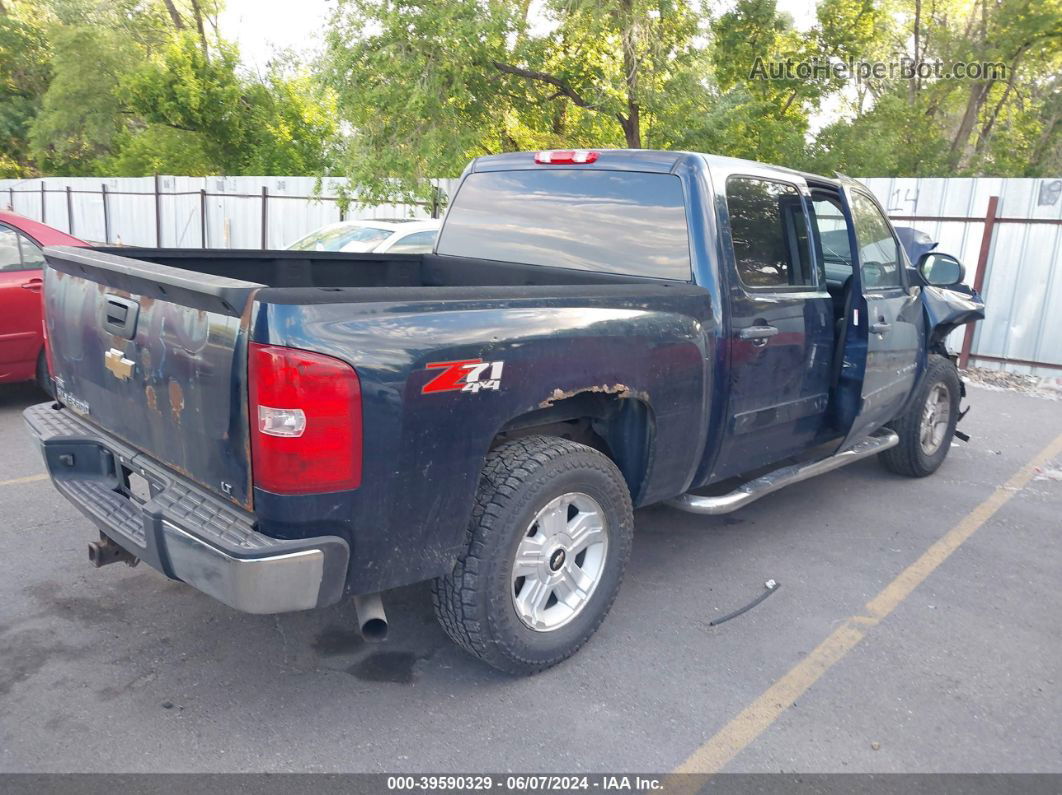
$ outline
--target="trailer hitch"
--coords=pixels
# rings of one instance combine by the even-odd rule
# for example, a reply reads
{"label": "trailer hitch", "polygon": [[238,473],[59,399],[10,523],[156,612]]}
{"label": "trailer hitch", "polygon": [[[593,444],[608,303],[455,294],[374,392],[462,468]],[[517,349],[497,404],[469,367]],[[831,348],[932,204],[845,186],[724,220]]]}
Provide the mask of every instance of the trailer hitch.
{"label": "trailer hitch", "polygon": [[99,541],[90,542],[88,546],[88,554],[90,562],[97,568],[119,562],[123,562],[130,567],[134,567],[139,563],[139,559],[101,533]]}

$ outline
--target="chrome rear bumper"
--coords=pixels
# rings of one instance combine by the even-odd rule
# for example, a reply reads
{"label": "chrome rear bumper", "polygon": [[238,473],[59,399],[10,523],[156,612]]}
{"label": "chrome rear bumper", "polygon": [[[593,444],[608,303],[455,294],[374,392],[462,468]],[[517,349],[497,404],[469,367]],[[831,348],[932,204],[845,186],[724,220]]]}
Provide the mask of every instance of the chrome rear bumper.
{"label": "chrome rear bumper", "polygon": [[[276,539],[256,532],[253,516],[172,472],[117,439],[50,402],[25,409],[24,420],[39,442],[54,486],[111,540],[172,579],[180,580],[240,611],[263,614],[303,610],[335,603],[342,598],[350,552],[346,540],[333,536],[293,540]],[[149,484],[149,493],[143,501],[134,500],[125,484],[125,473],[134,472]]]}

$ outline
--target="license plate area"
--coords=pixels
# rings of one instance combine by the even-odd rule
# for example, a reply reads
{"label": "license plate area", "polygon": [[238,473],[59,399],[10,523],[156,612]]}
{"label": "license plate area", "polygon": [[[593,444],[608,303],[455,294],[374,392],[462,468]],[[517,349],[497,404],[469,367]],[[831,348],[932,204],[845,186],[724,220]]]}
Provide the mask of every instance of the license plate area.
{"label": "license plate area", "polygon": [[122,466],[122,492],[131,499],[140,504],[146,503],[161,490],[160,486],[141,473],[133,470],[126,466]]}

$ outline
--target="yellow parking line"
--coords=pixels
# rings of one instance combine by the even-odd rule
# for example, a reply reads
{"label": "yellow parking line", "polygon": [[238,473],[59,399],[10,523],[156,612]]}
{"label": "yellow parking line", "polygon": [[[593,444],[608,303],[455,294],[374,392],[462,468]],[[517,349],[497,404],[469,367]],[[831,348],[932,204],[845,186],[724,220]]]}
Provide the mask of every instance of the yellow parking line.
{"label": "yellow parking line", "polygon": [[48,479],[49,475],[45,473],[34,475],[21,477],[3,481],[0,481],[0,487],[35,482]]}
{"label": "yellow parking line", "polygon": [[859,643],[870,629],[885,618],[964,542],[1032,479],[1038,468],[1062,453],[1062,434],[1052,442],[950,530],[865,605],[865,615],[850,616],[806,657],[780,678],[706,742],[692,753],[674,772],[678,773],[713,774],[718,772],[768,728],[830,668]]}

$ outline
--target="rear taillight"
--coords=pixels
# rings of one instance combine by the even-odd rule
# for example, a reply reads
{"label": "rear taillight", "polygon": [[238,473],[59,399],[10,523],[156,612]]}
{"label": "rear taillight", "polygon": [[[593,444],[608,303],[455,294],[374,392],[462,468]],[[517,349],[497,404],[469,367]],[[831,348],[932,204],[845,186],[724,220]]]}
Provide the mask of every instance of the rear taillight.
{"label": "rear taillight", "polygon": [[255,487],[280,494],[302,494],[354,489],[360,485],[362,456],[362,429],[360,385],[355,369],[339,359],[298,349],[250,343],[248,356],[249,402],[253,479]]}
{"label": "rear taillight", "polygon": [[583,164],[595,162],[598,157],[598,152],[589,150],[549,150],[545,151],[540,151],[535,154],[535,162],[538,164]]}

